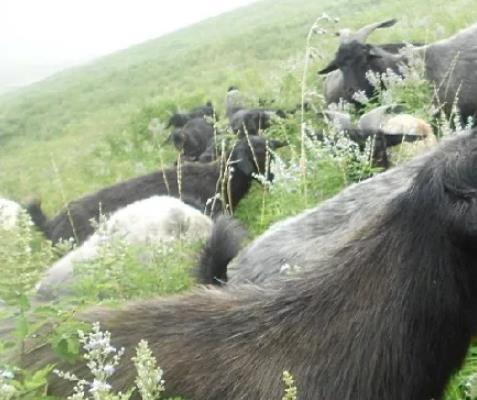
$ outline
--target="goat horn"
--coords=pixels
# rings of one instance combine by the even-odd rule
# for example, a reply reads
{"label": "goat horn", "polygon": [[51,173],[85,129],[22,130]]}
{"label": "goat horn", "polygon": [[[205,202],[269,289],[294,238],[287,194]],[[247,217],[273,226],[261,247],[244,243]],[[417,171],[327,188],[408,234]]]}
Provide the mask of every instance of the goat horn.
{"label": "goat horn", "polygon": [[365,26],[353,33],[351,30],[347,29],[340,30],[338,33],[340,37],[340,43],[346,43],[355,40],[360,42],[365,43],[369,35],[375,30],[381,28],[390,27],[394,25],[398,20],[394,18],[385,21],[371,24]]}

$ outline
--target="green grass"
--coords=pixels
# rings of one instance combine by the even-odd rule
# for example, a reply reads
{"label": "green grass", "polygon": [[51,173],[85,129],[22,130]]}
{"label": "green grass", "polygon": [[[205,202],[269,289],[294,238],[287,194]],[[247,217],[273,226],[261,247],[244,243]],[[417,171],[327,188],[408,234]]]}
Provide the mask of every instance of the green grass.
{"label": "green grass", "polygon": [[[325,0],[264,0],[244,8],[111,55],[86,65],[68,70],[39,83],[0,97],[0,195],[19,200],[34,195],[42,197],[48,212],[57,211],[63,203],[52,165],[53,159],[60,171],[67,200],[136,173],[135,167],[108,159],[110,173],[95,180],[83,169],[96,162],[95,148],[109,135],[117,135],[127,129],[129,121],[146,106],[164,105],[159,116],[165,118],[165,110],[177,105],[184,108],[210,98],[222,110],[225,90],[231,84],[239,85],[243,91],[255,96],[274,98],[279,105],[293,106],[298,102],[305,41],[306,34],[316,17],[325,12],[342,18],[340,26],[357,26],[370,21],[396,16],[400,21],[396,27],[378,32],[373,37],[373,41],[412,40],[434,40],[474,21],[477,17],[477,12],[471,0],[435,1],[431,8],[427,3],[410,0],[365,1]],[[337,41],[329,36],[314,37],[312,45],[319,49],[324,59],[315,61],[310,68],[309,86],[319,87],[315,72],[330,58]]]}
{"label": "green grass", "polygon": [[[339,27],[357,27],[370,22],[398,16],[399,22],[395,27],[374,33],[371,41],[431,41],[443,37],[477,20],[477,9],[470,0],[423,2],[412,0],[371,1],[367,0],[263,0],[244,8],[94,61],[87,65],[71,69],[23,89],[0,95],[0,196],[21,201],[31,196],[40,197],[48,214],[56,213],[68,201],[110,184],[163,167],[171,166],[177,154],[170,146],[161,145],[168,132],[162,131],[158,137],[152,137],[147,127],[152,117],[164,119],[175,109],[186,109],[211,99],[222,117],[225,92],[229,85],[238,85],[253,105],[259,98],[274,99],[276,105],[292,109],[300,100],[306,36],[317,17],[324,12],[341,18]],[[134,247],[103,255],[97,262],[91,263],[75,289],[74,301],[82,306],[100,301],[114,302],[126,299],[171,293],[185,289],[192,284],[187,270],[193,264],[197,246],[183,245],[180,258],[157,253],[145,264],[139,256],[145,249]],[[268,189],[256,183],[236,211],[236,215],[248,229],[252,238],[266,230],[270,224],[314,206],[350,183],[352,167],[313,153],[308,155],[307,177],[285,179]],[[2,269],[11,271],[1,279],[1,294],[21,311],[16,326],[18,343],[37,326],[25,316],[33,311],[23,295],[30,292],[38,273],[50,264],[53,256],[46,243],[35,235],[24,237],[15,244],[6,235],[0,252]],[[337,42],[331,35],[314,35],[311,42],[319,57],[310,61],[306,85],[308,95],[315,91],[314,103],[320,107],[321,82],[315,72],[331,58]],[[293,145],[277,154],[286,162],[296,161],[300,150],[298,115],[268,133],[275,137],[287,137]],[[450,384],[447,400],[472,399],[464,396],[463,382],[476,373],[477,347],[473,347],[461,375]],[[78,326],[63,324],[51,340],[60,352],[66,355],[77,352],[78,347],[71,335]],[[71,305],[62,304],[34,312],[47,318],[68,319]],[[34,251],[31,256],[23,252],[12,253],[9,246],[26,246],[30,241]],[[18,281],[21,287],[8,285],[16,279],[16,273],[27,274],[27,279]],[[310,113],[307,117],[316,125],[320,122]],[[330,23],[324,25],[331,30],[337,28]],[[113,275],[104,275],[104,269]]]}

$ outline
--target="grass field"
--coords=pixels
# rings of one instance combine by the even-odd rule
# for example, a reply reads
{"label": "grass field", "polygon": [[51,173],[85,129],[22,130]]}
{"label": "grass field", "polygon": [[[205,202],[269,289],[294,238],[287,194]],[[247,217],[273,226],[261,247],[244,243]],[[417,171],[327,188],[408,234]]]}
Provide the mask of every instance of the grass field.
{"label": "grass field", "polygon": [[[414,0],[321,0],[263,0],[243,8],[60,73],[38,83],[0,96],[0,196],[21,202],[31,197],[41,197],[46,212],[51,215],[61,209],[66,202],[107,185],[172,164],[177,155],[173,147],[161,145],[168,132],[164,131],[154,138],[147,128],[152,117],[166,120],[170,112],[198,105],[209,99],[213,101],[223,121],[224,99],[227,88],[235,84],[248,96],[250,104],[257,104],[259,98],[274,101],[274,106],[293,108],[300,102],[303,86],[308,97],[318,108],[322,105],[321,80],[315,73],[332,57],[337,42],[333,35],[313,35],[310,44],[316,57],[307,61],[308,73],[303,80],[307,35],[315,20],[324,12],[341,20],[338,24],[324,22],[322,26],[330,31],[343,27],[358,27],[370,22],[396,17],[400,21],[395,27],[373,33],[372,42],[407,41],[427,42],[442,38],[477,20],[477,8],[472,0],[421,2]],[[192,264],[197,247],[185,245],[182,258],[176,260],[159,253],[151,260],[157,285],[149,285],[152,276],[144,272],[137,256],[138,249],[126,249],[119,258],[108,254],[92,268],[93,274],[79,286],[77,300],[84,304],[93,303],[106,292],[109,302],[183,290],[191,285],[186,266]],[[256,183],[235,214],[247,227],[252,238],[265,230],[272,223],[311,207],[334,194],[353,180],[348,169],[330,159],[311,155],[308,160],[308,173],[304,180],[286,181],[269,190]],[[29,280],[20,282],[15,293],[28,293],[39,273],[56,257],[40,237],[22,238],[23,243],[34,243],[34,256],[12,252],[17,243],[0,242],[0,262],[4,269],[12,268],[12,272],[0,279],[0,298],[13,294],[12,284],[20,270],[29,274]],[[271,136],[286,137],[297,146],[280,151],[279,155],[291,170],[300,148],[299,116],[270,131]],[[450,386],[447,400],[473,399],[464,386],[477,372],[476,348],[472,349],[462,374]],[[111,265],[111,256],[117,267],[116,274],[129,273],[134,284],[124,291],[127,279],[113,285],[102,277],[100,271],[106,258]],[[22,330],[21,338],[33,329],[34,324]],[[320,124],[315,115],[308,117],[312,124]],[[17,299],[11,303],[26,310]],[[69,343],[69,333],[61,337]]]}

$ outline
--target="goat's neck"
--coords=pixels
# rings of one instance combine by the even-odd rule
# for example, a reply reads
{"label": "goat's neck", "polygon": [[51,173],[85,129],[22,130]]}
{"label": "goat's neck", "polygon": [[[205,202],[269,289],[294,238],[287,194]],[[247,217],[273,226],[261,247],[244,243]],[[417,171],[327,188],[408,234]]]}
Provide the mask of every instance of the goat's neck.
{"label": "goat's neck", "polygon": [[227,180],[227,191],[226,189],[227,202],[233,209],[237,206],[239,202],[246,194],[250,188],[252,178],[246,175],[238,169],[236,169],[228,175],[229,177]]}

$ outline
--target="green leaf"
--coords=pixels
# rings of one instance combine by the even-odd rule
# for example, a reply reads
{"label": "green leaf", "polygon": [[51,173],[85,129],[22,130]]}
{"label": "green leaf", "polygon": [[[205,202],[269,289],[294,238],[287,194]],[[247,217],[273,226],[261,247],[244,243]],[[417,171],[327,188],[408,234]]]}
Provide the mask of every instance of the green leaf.
{"label": "green leaf", "polygon": [[15,335],[21,339],[19,340],[23,340],[28,334],[30,325],[26,318],[23,314],[18,317],[18,318],[15,324]]}
{"label": "green leaf", "polygon": [[23,293],[19,295],[18,300],[18,304],[22,312],[29,310],[31,307],[31,306],[30,302],[27,296]]}

